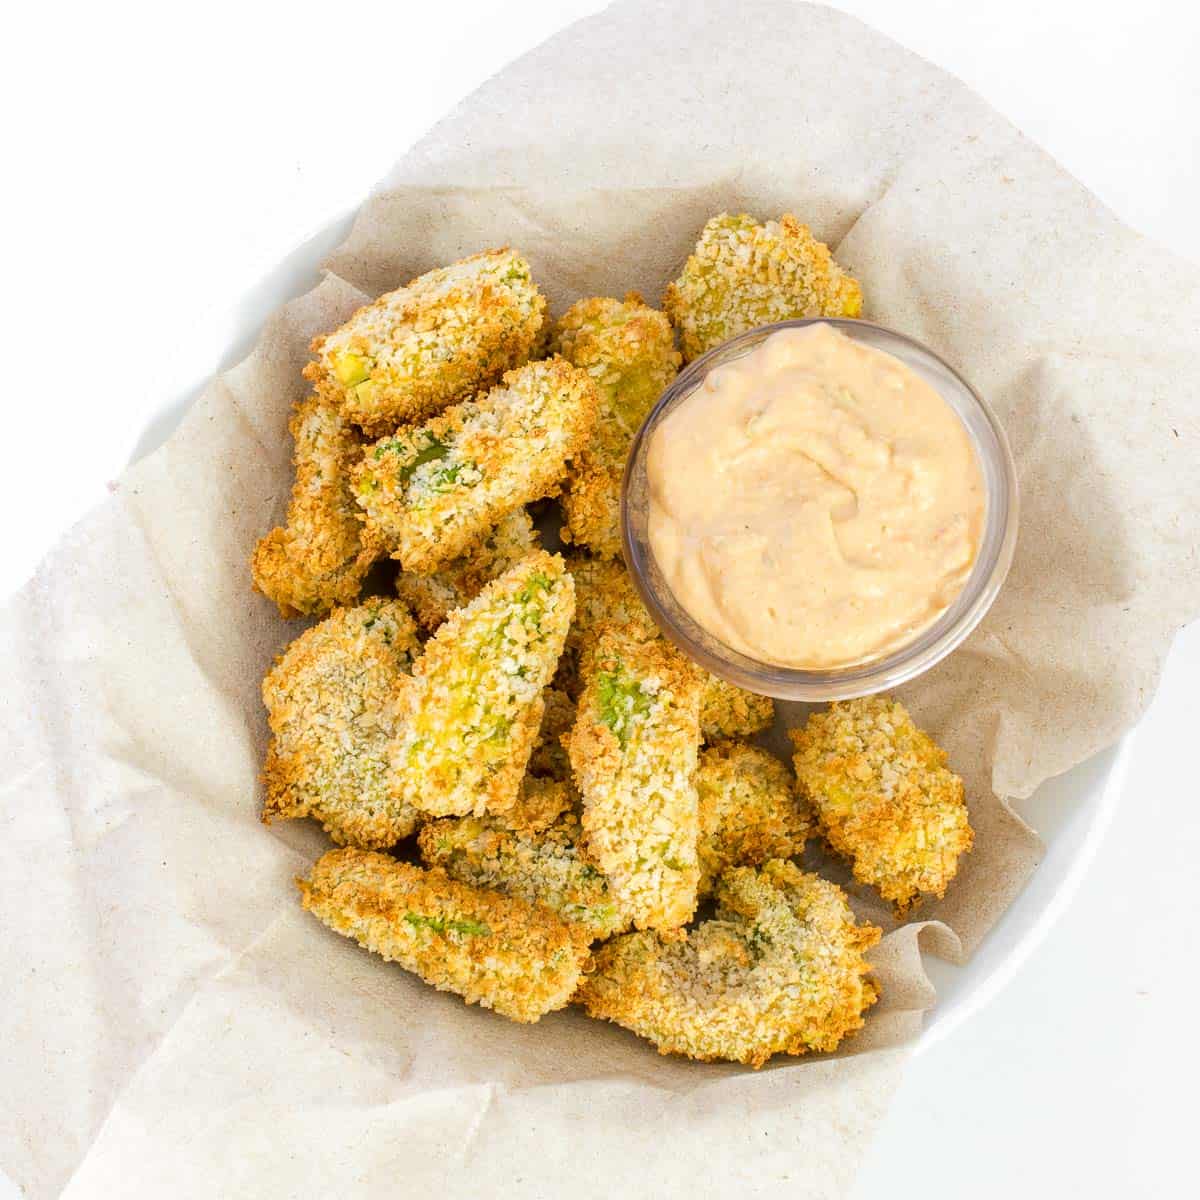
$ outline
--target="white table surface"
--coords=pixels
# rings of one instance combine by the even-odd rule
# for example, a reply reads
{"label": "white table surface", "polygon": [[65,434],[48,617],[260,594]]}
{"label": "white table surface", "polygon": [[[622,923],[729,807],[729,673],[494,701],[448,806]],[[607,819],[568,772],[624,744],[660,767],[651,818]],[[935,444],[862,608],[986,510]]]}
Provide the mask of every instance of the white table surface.
{"label": "white table surface", "polygon": [[[0,590],[18,586],[56,534],[101,498],[156,413],[183,405],[215,368],[234,362],[246,348],[236,337],[276,303],[277,265],[296,245],[357,204],[402,149],[487,75],[597,3],[562,2],[403,4],[25,5],[7,23],[8,60],[0,87],[6,118],[3,323],[10,362],[0,453],[0,510],[6,514]],[[858,1180],[856,1198],[1055,1196],[1150,1197],[1193,1194],[1193,1080],[1200,1061],[1200,1025],[1193,1017],[1200,976],[1192,948],[1200,909],[1200,788],[1190,756],[1200,725],[1200,627],[1192,626],[1177,641],[1160,694],[1137,736],[1127,792],[1091,872],[1063,918],[1016,979],[982,1013],[912,1063]],[[968,5],[959,0],[857,0],[839,5],[960,76],[1076,174],[1130,225],[1200,262],[1200,9],[1173,0],[1008,0],[1002,5]],[[359,78],[354,29],[362,28],[373,47],[395,46],[394,71],[376,48]],[[0,1177],[0,1200],[18,1192]]]}

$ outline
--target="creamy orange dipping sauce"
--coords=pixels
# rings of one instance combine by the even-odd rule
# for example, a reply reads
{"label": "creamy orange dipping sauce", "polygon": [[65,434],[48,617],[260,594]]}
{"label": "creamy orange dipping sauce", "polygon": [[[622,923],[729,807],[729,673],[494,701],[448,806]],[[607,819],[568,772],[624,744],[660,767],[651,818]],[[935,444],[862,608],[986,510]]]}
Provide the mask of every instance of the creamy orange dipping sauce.
{"label": "creamy orange dipping sauce", "polygon": [[764,663],[799,668],[833,668],[877,658],[910,640],[948,607],[962,590],[978,552],[985,516],[985,492],[978,459],[963,423],[936,390],[895,357],[856,342],[829,324],[777,331],[746,356],[713,369],[700,387],[663,420],[652,436],[647,461],[650,501],[648,529],[651,548],[678,603],[708,632],[731,648]]}

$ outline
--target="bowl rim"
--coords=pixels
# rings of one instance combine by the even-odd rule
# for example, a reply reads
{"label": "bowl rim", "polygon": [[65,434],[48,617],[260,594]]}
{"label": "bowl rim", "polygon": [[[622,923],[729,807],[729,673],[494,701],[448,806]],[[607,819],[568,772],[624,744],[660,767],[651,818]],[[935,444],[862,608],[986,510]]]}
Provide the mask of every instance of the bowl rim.
{"label": "bowl rim", "polygon": [[[620,502],[621,538],[625,561],[640,597],[664,635],[683,652],[713,674],[750,691],[782,699],[822,702],[868,695],[898,687],[930,669],[958,647],[980,623],[1004,584],[1015,553],[1019,513],[1019,490],[1015,463],[1005,430],[990,405],[950,363],[918,339],[876,322],[840,317],[795,318],[754,327],[720,344],[687,364],[660,395],[632,440],[622,480]],[[761,662],[724,645],[700,626],[673,598],[642,531],[634,528],[639,504],[630,494],[645,495],[645,460],[649,439],[666,414],[688,398],[713,367],[749,351],[779,330],[829,324],[884,351],[872,338],[902,346],[957,391],[957,404],[938,383],[931,382],[962,421],[989,487],[985,527],[978,554],[962,590],[950,606],[914,638],[886,654],[861,663],[830,669],[794,668]],[[986,436],[982,438],[960,410],[960,405],[975,413]]]}

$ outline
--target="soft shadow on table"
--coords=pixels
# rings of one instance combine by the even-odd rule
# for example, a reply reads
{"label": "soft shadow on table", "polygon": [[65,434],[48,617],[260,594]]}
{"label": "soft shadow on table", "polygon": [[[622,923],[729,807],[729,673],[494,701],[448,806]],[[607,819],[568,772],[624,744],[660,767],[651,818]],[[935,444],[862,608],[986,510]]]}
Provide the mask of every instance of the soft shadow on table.
{"label": "soft shadow on table", "polygon": [[[323,226],[245,291],[231,308],[237,333],[217,363],[213,374],[219,374],[240,362],[252,349],[266,319],[284,303],[306,293],[320,281],[322,263],[347,236],[352,226],[354,213],[346,212]],[[129,463],[137,462],[161,446],[177,428],[186,413],[210,382],[211,376],[207,376],[165,403],[145,426],[130,456]]]}

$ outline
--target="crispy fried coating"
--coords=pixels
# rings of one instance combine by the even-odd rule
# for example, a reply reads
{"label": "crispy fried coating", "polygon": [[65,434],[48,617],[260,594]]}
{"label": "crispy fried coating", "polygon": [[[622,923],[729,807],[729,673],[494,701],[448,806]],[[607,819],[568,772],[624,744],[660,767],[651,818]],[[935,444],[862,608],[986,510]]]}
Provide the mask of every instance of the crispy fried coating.
{"label": "crispy fried coating", "polygon": [[412,833],[422,817],[417,809],[393,796],[389,785],[388,748],[394,734],[398,698],[411,687],[410,664],[420,650],[414,625],[402,601],[373,599],[355,608],[339,609],[292,642],[263,681],[262,692],[272,734],[263,774],[266,795],[262,820],[314,816],[337,842],[365,848],[387,847]]}
{"label": "crispy fried coating", "polygon": [[789,213],[764,225],[747,215],[721,214],[708,221],[678,280],[667,287],[662,304],[679,335],[685,363],[755,326],[788,319],[827,316],[858,317],[862,310],[861,286],[837,264],[827,246],[813,237],[809,229]]}
{"label": "crispy fried coating", "polygon": [[364,542],[399,559],[407,571],[430,574],[444,563],[468,553],[508,514],[533,500],[556,493],[566,474],[568,461],[580,452],[594,428],[598,400],[595,386],[587,375],[558,357],[528,364],[505,375],[501,384],[487,393],[451,408],[422,426],[407,426],[369,447],[353,475],[354,493],[365,514]]}
{"label": "crispy fried coating", "polygon": [[878,996],[864,952],[881,938],[878,927],[857,924],[841,889],[784,861],[772,860],[758,870],[746,867],[731,868],[718,881],[716,918],[697,925],[684,939],[670,939],[651,932],[632,933],[614,939],[597,949],[595,971],[586,977],[577,997],[591,1016],[614,1021],[654,1043],[662,1054],[679,1054],[702,1061],[729,1060],[759,1067],[775,1053],[799,1055],[809,1051],[831,1051],[864,1023],[863,1014]]}
{"label": "crispy fried coating", "polygon": [[570,782],[527,773],[522,782],[517,800],[512,807],[501,814],[505,828],[523,833],[537,834],[549,828],[565,813],[578,809],[578,796]]}
{"label": "crispy fried coating", "polygon": [[254,588],[276,603],[283,618],[322,615],[335,606],[353,603],[376,554],[365,549],[361,537],[361,516],[350,485],[350,471],[361,456],[364,443],[360,435],[331,403],[312,395],[296,405],[288,426],[294,441],[293,462],[296,474],[285,527],[277,527],[260,540],[250,561]]}
{"label": "crispy fried coating", "polygon": [[628,637],[623,628],[603,628],[586,658],[577,720],[566,740],[575,781],[583,799],[583,822],[587,853],[606,875],[619,910],[641,928],[668,930],[684,924],[694,913],[700,872],[696,849],[699,833],[698,801],[693,778],[700,738],[699,711],[703,682],[702,673],[662,640],[642,641]]}
{"label": "crispy fried coating", "polygon": [[674,333],[665,315],[646,306],[638,292],[629,292],[623,301],[601,297],[582,300],[571,306],[556,325],[553,346],[566,360],[587,372],[597,385],[600,401],[596,430],[575,464],[562,505],[564,519],[562,534],[564,542],[580,544],[601,557],[614,558],[621,554],[620,509],[621,482],[631,441],[657,398],[676,373],[682,360],[674,344]]}
{"label": "crispy fried coating", "polygon": [[811,805],[822,832],[834,850],[849,860],[856,880],[874,887],[902,915],[919,903],[923,895],[941,897],[956,874],[959,856],[970,850],[973,840],[961,779],[946,768],[947,754],[914,725],[904,706],[885,695],[834,703],[828,711],[813,713],[804,728],[789,733],[795,747],[794,765],[801,794]]}
{"label": "crispy fried coating", "polygon": [[[539,830],[512,826],[508,814],[433,821],[422,829],[418,843],[426,865],[443,867],[451,877],[478,887],[492,889],[527,900],[544,904],[566,921],[581,925],[591,938],[606,938],[629,927],[628,918],[619,911],[602,873],[584,858],[580,848],[582,830],[579,815],[568,807],[550,825]],[[562,798],[566,795],[565,784],[551,784]]]}
{"label": "crispy fried coating", "polygon": [[343,849],[328,852],[315,864],[308,879],[297,879],[303,907],[332,929],[419,976],[439,990],[451,992],[518,1022],[531,1023],[568,1003],[590,958],[586,930],[564,922],[545,907],[457,882],[438,869],[426,871],[377,852]]}
{"label": "crispy fried coating", "polygon": [[573,779],[567,754],[561,739],[574,725],[576,717],[576,705],[562,688],[552,684],[543,692],[544,712],[536,743],[528,764],[529,775],[546,779],[566,782],[573,787]]}
{"label": "crispy fried coating", "polygon": [[573,583],[560,557],[537,550],[485,587],[473,601],[447,619],[428,643],[413,670],[413,686],[405,691],[398,713],[398,733],[390,749],[393,786],[400,799],[432,815],[442,816],[505,810],[514,804],[543,716],[543,690],[553,675],[573,612]]}
{"label": "crispy fried coating", "polygon": [[700,831],[698,850],[701,867],[700,896],[711,894],[717,877],[733,866],[756,866],[770,859],[786,859],[801,854],[811,826],[808,814],[798,803],[793,779],[787,767],[767,751],[743,742],[725,742],[706,748],[700,756],[695,780],[699,799]]}
{"label": "crispy fried coating", "polygon": [[701,716],[702,733],[706,741],[717,741],[723,739],[749,737],[770,727],[774,720],[774,703],[771,698],[751,693],[710,673],[706,678],[706,685],[702,703]]}
{"label": "crispy fried coating", "polygon": [[469,603],[489,581],[539,547],[538,537],[527,511],[522,507],[502,518],[498,525],[464,555],[445,564],[441,569],[430,575],[419,575],[399,569],[395,583],[397,594],[408,603],[418,622],[425,631],[432,632],[455,610]]}
{"label": "crispy fried coating", "polygon": [[577,657],[602,625],[625,627],[630,637],[653,641],[660,636],[658,628],[644,606],[622,561],[588,558],[578,554],[566,556],[566,563],[575,581],[576,595],[576,612],[566,643],[568,651]]}
{"label": "crispy fried coating", "polygon": [[[575,554],[566,560],[576,583],[576,616],[568,635],[567,648],[569,655],[560,669],[563,684],[569,691],[578,691],[577,657],[582,648],[601,624],[627,626],[631,636],[652,640],[661,636],[657,626],[644,606],[622,561],[584,558]],[[706,672],[701,711],[701,729],[705,741],[751,736],[769,727],[775,718],[772,698],[754,695]]]}
{"label": "crispy fried coating", "polygon": [[505,372],[525,362],[540,337],[545,317],[545,300],[533,282],[527,262],[508,248],[486,251],[429,272],[358,310],[336,332],[314,339],[311,347],[317,358],[305,368],[304,375],[355,424],[374,437],[388,432],[401,424],[421,420],[478,391],[492,386]]}

